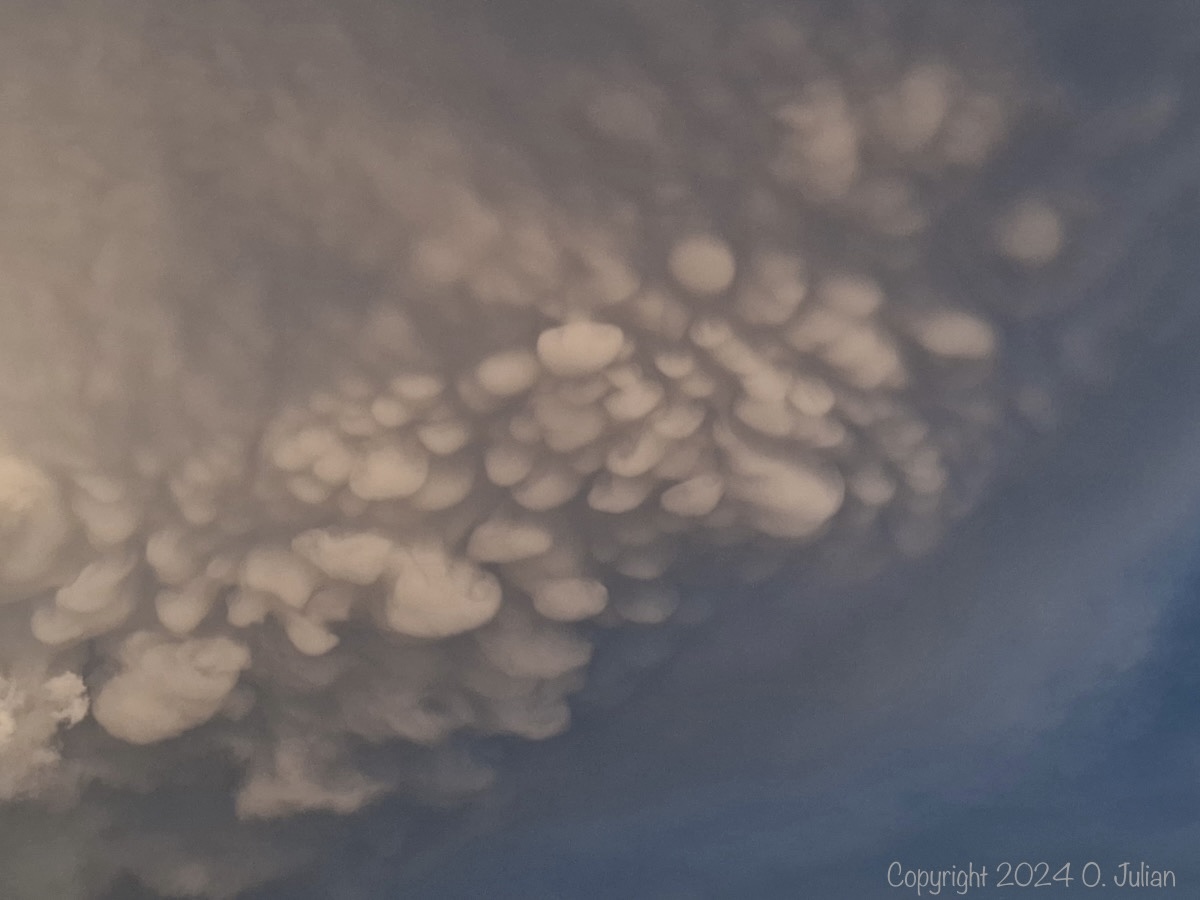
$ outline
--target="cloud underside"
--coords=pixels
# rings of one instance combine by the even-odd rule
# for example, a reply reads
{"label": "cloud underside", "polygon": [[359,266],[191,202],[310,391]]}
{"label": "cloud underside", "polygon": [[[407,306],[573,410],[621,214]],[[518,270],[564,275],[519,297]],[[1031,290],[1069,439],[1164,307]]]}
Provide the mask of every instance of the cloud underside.
{"label": "cloud underside", "polygon": [[[124,866],[164,893],[227,896],[295,861],[289,819],[309,813],[348,814],[387,794],[437,806],[478,796],[494,775],[470,750],[492,735],[543,741],[570,727],[571,697],[587,685],[597,645],[704,628],[695,592],[715,572],[746,585],[788,566],[801,577],[857,578],[926,552],[973,509],[1020,447],[1053,430],[1085,377],[1105,368],[1104,341],[1132,318],[1137,296],[1110,299],[1078,314],[1073,293],[1107,263],[1080,252],[1105,219],[1101,200],[1046,183],[996,193],[993,180],[1021,155],[1025,133],[1070,135],[1070,111],[1040,99],[1044,84],[1019,47],[949,7],[924,10],[932,24],[913,38],[890,3],[862,15],[762,6],[723,28],[705,2],[631,4],[602,47],[576,59],[536,36],[525,45],[479,13],[459,22],[367,2],[307,8],[282,27],[248,4],[221,2],[158,14],[115,0],[101,11],[69,8],[0,13],[4,197],[21,214],[0,241],[0,795],[33,822],[75,814],[75,874],[53,896],[83,896]],[[154,790],[202,802],[139,831]],[[1159,114],[1118,125],[1151,137],[1171,124],[1167,103]],[[638,65],[619,46],[635,31],[647,43]]]}

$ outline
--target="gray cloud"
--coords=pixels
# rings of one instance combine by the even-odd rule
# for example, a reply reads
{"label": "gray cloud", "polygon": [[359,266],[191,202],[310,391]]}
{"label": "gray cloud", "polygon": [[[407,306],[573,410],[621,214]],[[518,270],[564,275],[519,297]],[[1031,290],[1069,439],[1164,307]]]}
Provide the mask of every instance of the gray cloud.
{"label": "gray cloud", "polygon": [[[833,8],[669,2],[501,13],[470,3],[449,13],[374,2],[306,3],[287,12],[245,1],[182,6],[118,1],[13,8],[1,14],[3,191],[13,224],[3,239],[0,351],[0,779],[10,838],[43,833],[54,884],[37,858],[5,874],[12,896],[94,897],[124,869],[165,895],[229,896],[294,868],[364,806],[397,803],[413,849],[455,846],[489,823],[558,817],[581,805],[601,816],[756,765],[818,804],[846,749],[909,730],[966,745],[1041,731],[1105,672],[1127,670],[1147,654],[1164,598],[1121,580],[1190,510],[1192,471],[1174,397],[1142,405],[1136,355],[1191,327],[1158,226],[1194,175],[1188,86],[1151,76],[1117,98],[1080,92],[1031,41],[1017,9],[932,3]],[[1127,475],[1107,486],[1097,459]]]}

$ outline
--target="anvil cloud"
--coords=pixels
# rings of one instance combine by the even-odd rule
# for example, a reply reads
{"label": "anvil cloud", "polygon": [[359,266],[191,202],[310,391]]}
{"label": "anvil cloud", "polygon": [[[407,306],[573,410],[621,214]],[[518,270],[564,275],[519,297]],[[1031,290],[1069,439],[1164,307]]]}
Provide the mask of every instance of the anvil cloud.
{"label": "anvil cloud", "polygon": [[[570,729],[573,697],[644,634],[705,635],[704,584],[751,585],[781,571],[798,584],[843,586],[925,556],[1124,364],[1114,341],[1136,346],[1166,314],[1149,284],[1127,276],[1129,241],[1183,178],[1184,96],[1161,84],[1136,108],[1084,103],[1057,84],[1008,7],[943,3],[725,4],[693,0],[525,9],[525,29],[484,3],[433,11],[405,2],[13,3],[0,14],[0,686],[0,798],[29,829],[59,830],[52,886],[37,866],[18,867],[24,896],[90,897],[124,870],[166,895],[227,897],[295,865],[323,827],[388,795],[436,809],[486,796],[495,773],[476,750],[496,736],[543,742]],[[1136,157],[1156,155],[1156,177],[1113,192],[1100,178]]]}

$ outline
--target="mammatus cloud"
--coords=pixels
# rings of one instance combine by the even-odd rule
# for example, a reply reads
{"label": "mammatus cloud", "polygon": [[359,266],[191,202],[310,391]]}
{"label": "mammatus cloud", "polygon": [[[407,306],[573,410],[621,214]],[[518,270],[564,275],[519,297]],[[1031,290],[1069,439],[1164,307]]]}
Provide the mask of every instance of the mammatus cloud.
{"label": "mammatus cloud", "polygon": [[[753,580],[781,567],[848,578],[927,551],[984,496],[997,471],[1070,409],[1083,380],[1107,369],[1106,341],[1134,323],[1146,295],[1133,289],[1101,303],[1088,289],[1119,262],[1089,251],[1112,232],[1111,207],[1130,203],[1090,192],[1087,173],[1173,128],[1170,93],[1148,115],[1100,117],[1080,150],[1077,116],[1028,56],[1006,11],[960,13],[951,4],[869,5],[861,11],[660,1],[593,10],[605,38],[584,55],[568,53],[542,19],[503,30],[480,8],[459,18],[376,2],[307,3],[279,22],[265,4],[222,2],[185,7],[116,1],[95,7],[66,3],[0,13],[2,194],[11,218],[0,246],[0,616],[0,798],[44,831],[56,816],[74,817],[70,884],[12,886],[14,896],[92,897],[122,867],[167,895],[228,896],[288,865],[325,820],[396,792],[438,806],[484,792],[492,775],[470,749],[488,735],[540,740],[563,733],[601,637],[697,622],[687,589],[715,558]],[[1076,171],[1032,185],[1019,171],[1040,147],[1068,144]],[[181,801],[146,825],[154,791]],[[909,11],[930,27],[908,32]]]}

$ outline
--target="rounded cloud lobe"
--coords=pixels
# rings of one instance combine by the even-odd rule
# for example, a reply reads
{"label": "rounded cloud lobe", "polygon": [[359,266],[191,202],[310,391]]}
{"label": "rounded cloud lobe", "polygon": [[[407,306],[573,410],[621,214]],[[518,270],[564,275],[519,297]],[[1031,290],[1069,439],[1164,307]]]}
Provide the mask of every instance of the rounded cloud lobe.
{"label": "rounded cloud lobe", "polygon": [[[69,3],[4,13],[3,189],[21,219],[3,239],[0,358],[0,796],[35,818],[79,804],[78,879],[55,896],[86,895],[123,866],[165,894],[227,896],[296,862],[291,816],[350,813],[391,792],[439,806],[475,797],[493,777],[470,748],[491,735],[541,741],[564,732],[601,638],[701,626],[687,586],[715,561],[757,579],[779,568],[857,576],[927,550],[975,505],[1013,449],[1053,427],[1107,339],[1132,318],[1136,296],[1081,317],[1074,294],[1105,265],[1075,251],[1106,223],[1077,181],[994,191],[1021,156],[1027,131],[1062,140],[1074,123],[1004,33],[1003,14],[985,26],[933,3],[929,29],[913,40],[886,3],[869,15],[753,6],[728,23],[705,2],[657,2],[620,8],[609,46],[571,56],[535,28],[520,41],[477,11],[454,23],[403,5],[308,3],[283,25],[249,2],[162,7],[113,1],[99,10]],[[157,816],[151,835],[137,825],[152,791],[205,799],[202,815]],[[1049,283],[1056,300],[1031,309],[1020,301]],[[621,43],[634,32],[647,42],[637,66]]]}

